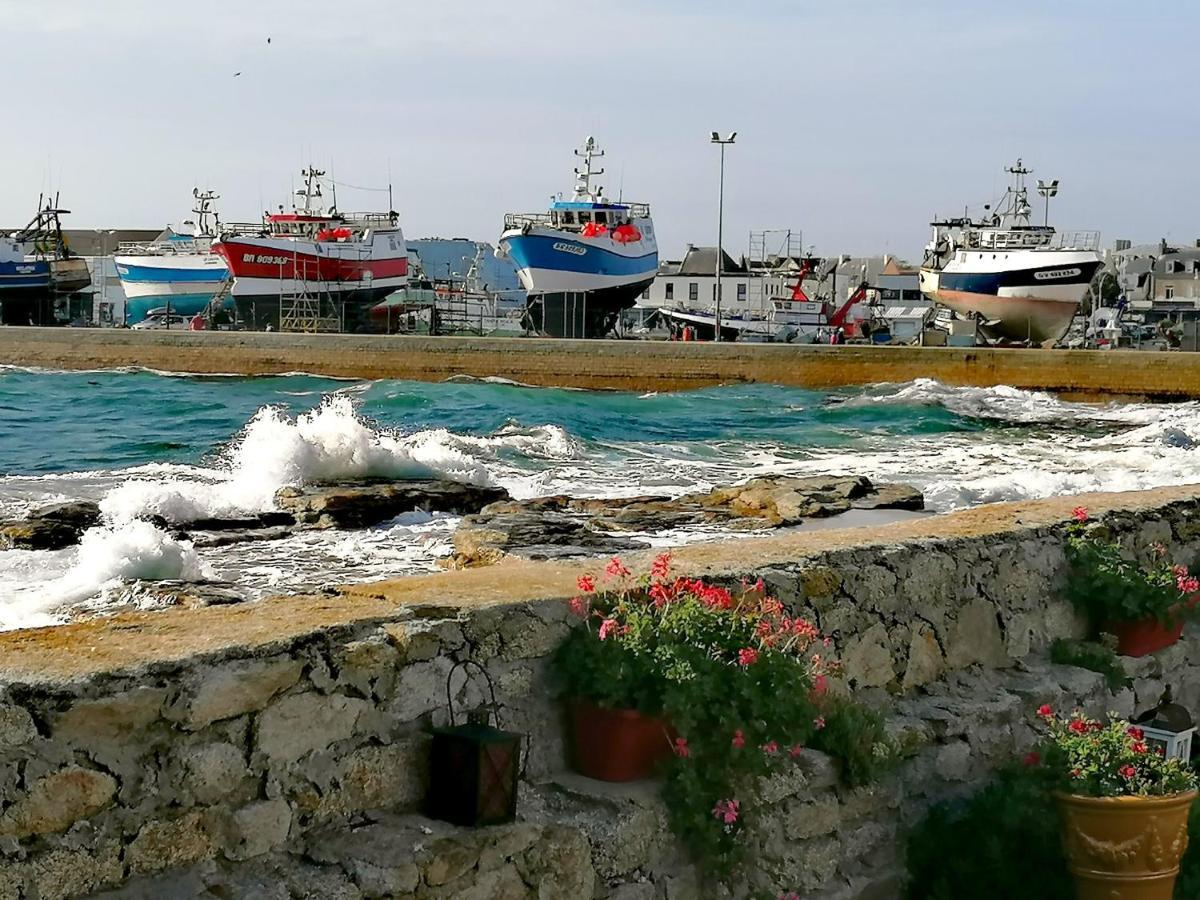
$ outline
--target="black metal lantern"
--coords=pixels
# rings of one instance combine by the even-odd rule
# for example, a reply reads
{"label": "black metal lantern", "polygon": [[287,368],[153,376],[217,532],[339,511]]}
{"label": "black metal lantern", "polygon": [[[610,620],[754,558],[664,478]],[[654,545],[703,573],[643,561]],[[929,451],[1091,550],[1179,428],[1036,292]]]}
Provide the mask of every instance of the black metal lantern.
{"label": "black metal lantern", "polygon": [[[491,825],[512,821],[515,817],[523,735],[501,730],[494,686],[485,668],[471,659],[457,663],[447,677],[447,700],[450,726],[434,729],[431,751],[430,786],[427,798],[427,808],[431,817],[468,827]],[[466,724],[456,724],[450,683],[455,672],[472,665],[485,677],[491,700],[489,704],[468,714]]]}

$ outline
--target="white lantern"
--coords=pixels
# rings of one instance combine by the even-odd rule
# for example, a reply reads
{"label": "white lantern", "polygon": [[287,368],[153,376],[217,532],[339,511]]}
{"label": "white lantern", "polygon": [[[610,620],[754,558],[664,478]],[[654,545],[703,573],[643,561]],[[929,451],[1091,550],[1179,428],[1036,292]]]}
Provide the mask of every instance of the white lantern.
{"label": "white lantern", "polygon": [[1145,742],[1153,749],[1161,748],[1166,758],[1177,758],[1186,763],[1190,761],[1192,742],[1196,729],[1192,716],[1184,707],[1172,702],[1169,686],[1157,707],[1137,717],[1133,722],[1144,731]]}

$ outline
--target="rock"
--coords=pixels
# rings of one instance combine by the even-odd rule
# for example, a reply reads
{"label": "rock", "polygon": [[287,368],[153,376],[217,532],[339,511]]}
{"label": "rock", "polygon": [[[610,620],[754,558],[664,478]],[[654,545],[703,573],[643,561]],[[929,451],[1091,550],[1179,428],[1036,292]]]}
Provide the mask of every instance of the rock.
{"label": "rock", "polygon": [[842,659],[846,678],[858,687],[877,687],[886,685],[893,680],[895,674],[886,628],[878,622],[860,636],[851,639],[847,644]]}
{"label": "rock", "polygon": [[989,667],[1006,667],[1010,661],[997,617],[998,609],[991,603],[982,599],[975,599],[957,611],[957,621],[949,628],[949,636],[946,641],[946,660],[949,668],[962,668],[978,662]]}
{"label": "rock", "polygon": [[877,509],[881,508],[922,509],[924,501],[919,491],[905,485],[874,486],[866,477],[813,476],[807,477],[772,476],[750,480],[744,484],[673,498],[658,496],[596,499],[555,496],[493,504],[462,521],[454,537],[455,555],[446,564],[457,568],[492,564],[507,555],[536,559],[608,554],[646,548],[646,541],[619,537],[620,532],[652,534],[682,527],[714,524],[734,530],[772,528],[796,525],[807,519],[832,516],[853,508]]}
{"label": "rock", "polygon": [[790,840],[802,840],[831,833],[837,830],[841,820],[841,808],[836,797],[827,796],[808,803],[790,803],[787,808],[784,826],[786,835]]}
{"label": "rock", "polygon": [[196,685],[183,710],[183,726],[190,730],[198,730],[216,721],[230,718],[263,708],[274,696],[295,684],[301,676],[303,665],[300,660],[288,658],[228,662],[208,671]]}
{"label": "rock", "polygon": [[76,544],[83,531],[98,524],[101,517],[98,504],[90,501],[72,501],[42,507],[32,512],[23,520],[0,523],[0,549],[56,550]]}
{"label": "rock", "polygon": [[0,749],[20,746],[29,743],[37,737],[38,733],[31,716],[23,707],[5,704],[0,706]]}
{"label": "rock", "polygon": [[[31,891],[25,896],[41,900],[59,900],[91,894],[98,889],[117,884],[122,880],[123,872],[120,857],[120,844],[115,841],[106,841],[97,848],[86,850],[74,850],[58,849],[36,855],[28,867],[27,886]],[[0,887],[4,877],[0,876]]]}
{"label": "rock", "polygon": [[252,541],[264,541],[285,539],[295,533],[295,528],[290,526],[281,526],[259,529],[235,529],[206,532],[189,531],[188,536],[196,548],[211,548],[235,545]]}
{"label": "rock", "polygon": [[126,850],[125,859],[134,874],[147,874],[189,865],[215,856],[217,845],[211,813],[195,810],[171,820],[153,820],[144,825]]}
{"label": "rock", "polygon": [[359,718],[369,705],[366,701],[341,695],[326,695],[310,692],[286,697],[271,705],[259,716],[256,729],[256,749],[274,762],[296,762],[310,752],[327,748],[331,743],[349,738],[355,733]]}
{"label": "rock", "polygon": [[71,546],[78,542],[79,532],[71,525],[53,520],[27,520],[0,524],[0,549],[49,550],[56,550]]}
{"label": "rock", "polygon": [[295,518],[291,513],[283,511],[268,511],[251,517],[233,518],[205,518],[172,523],[190,532],[200,531],[271,530],[278,528],[286,528],[296,524]]}
{"label": "rock", "polygon": [[912,631],[902,685],[905,692],[929,683],[938,678],[945,666],[945,659],[935,633],[927,626],[920,624]]}
{"label": "rock", "polygon": [[292,820],[292,811],[286,800],[274,799],[249,804],[233,813],[229,837],[229,845],[225,851],[226,856],[235,860],[245,860],[260,856],[286,843]]}
{"label": "rock", "polygon": [[192,795],[200,804],[212,804],[224,800],[239,787],[250,774],[241,750],[229,743],[217,742],[182,748],[177,755],[182,772],[181,787]]}
{"label": "rock", "polygon": [[86,746],[97,741],[111,742],[126,739],[133,733],[148,726],[159,718],[167,692],[160,688],[141,687],[100,699],[78,701],[51,720],[51,734],[53,738],[75,745]]}
{"label": "rock", "polygon": [[508,499],[508,492],[501,488],[480,486],[448,481],[397,481],[376,483],[344,483],[282,488],[275,496],[276,504],[283,510],[293,515],[297,523],[306,527],[329,528],[363,528],[390,520],[403,513],[417,510],[465,515],[478,512],[489,504]]}
{"label": "rock", "polygon": [[116,794],[116,780],[106,773],[77,766],[69,766],[38,779],[25,795],[19,797],[0,817],[0,837],[23,837],[48,834],[64,831],[79,820],[88,818],[111,804]]}

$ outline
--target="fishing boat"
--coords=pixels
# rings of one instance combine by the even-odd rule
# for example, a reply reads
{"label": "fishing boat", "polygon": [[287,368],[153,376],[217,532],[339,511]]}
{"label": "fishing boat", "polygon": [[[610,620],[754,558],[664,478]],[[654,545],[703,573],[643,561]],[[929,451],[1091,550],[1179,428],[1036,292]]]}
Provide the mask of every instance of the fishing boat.
{"label": "fishing boat", "polygon": [[212,244],[219,232],[220,222],[215,204],[219,196],[210,190],[200,191],[193,189],[195,219],[184,222],[181,231],[169,228],[155,241],[148,243],[121,243],[114,258],[114,264],[126,298],[125,321],[130,325],[138,323],[160,310],[168,317],[172,315],[192,316],[203,311],[222,286],[228,273],[224,260],[212,251]]}
{"label": "fishing boat", "polygon": [[0,323],[8,325],[52,325],[67,319],[62,302],[69,295],[86,290],[91,285],[91,277],[85,260],[70,251],[62,232],[61,217],[71,211],[59,207],[57,194],[53,203],[39,196],[37,215],[23,228],[0,238]]}
{"label": "fishing boat", "polygon": [[527,295],[525,320],[531,331],[558,337],[602,337],[611,333],[623,309],[628,309],[656,277],[659,254],[648,204],[606,200],[602,188],[592,182],[605,171],[592,164],[605,153],[591,136],[575,154],[584,161],[575,170],[577,180],[571,200],[555,199],[546,213],[507,214],[496,254],[511,259]]}
{"label": "fishing boat", "polygon": [[1033,172],[1018,161],[1005,169],[1014,179],[998,208],[977,222],[966,216],[935,221],[919,275],[921,292],[928,298],[978,322],[980,331],[996,340],[1036,344],[1056,343],[1067,331],[1086,291],[1101,265],[1098,231],[1058,232],[1046,222],[1042,225],[1032,224],[1025,177]]}
{"label": "fishing boat", "polygon": [[302,171],[305,186],[295,193],[300,199],[290,213],[265,214],[262,224],[226,224],[212,249],[223,259],[233,277],[232,294],[239,322],[247,328],[313,331],[374,331],[370,309],[384,297],[406,285],[408,269],[407,250],[396,212],[341,214],[336,205],[336,186],[329,210],[324,209],[322,180],[326,173],[310,166]]}

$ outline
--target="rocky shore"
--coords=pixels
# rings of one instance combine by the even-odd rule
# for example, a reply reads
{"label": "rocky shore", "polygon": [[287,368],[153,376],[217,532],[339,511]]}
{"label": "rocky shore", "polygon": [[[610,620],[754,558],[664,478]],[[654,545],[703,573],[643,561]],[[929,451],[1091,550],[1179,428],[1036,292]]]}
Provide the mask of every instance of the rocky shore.
{"label": "rocky shore", "polygon": [[[274,497],[277,509],[252,516],[171,521],[155,515],[149,522],[197,548],[219,548],[248,542],[281,540],[306,530],[356,530],[378,526],[415,511],[462,516],[452,537],[453,553],[440,561],[445,568],[469,568],[491,565],[503,559],[558,559],[622,553],[646,548],[684,533],[729,534],[788,528],[858,510],[922,510],[922,493],[903,484],[874,484],[863,476],[770,477],[677,497],[580,498],[561,495],[516,501],[503,489],[442,480],[422,481],[371,480],[284,487]],[[0,522],[0,550],[62,550],[78,543],[86,530],[104,524],[99,505],[81,500],[36,509],[20,520]],[[158,581],[132,583],[122,604],[147,609],[225,605],[247,599],[235,583]],[[79,619],[112,612],[112,603],[101,606],[83,603],[71,615]]]}

